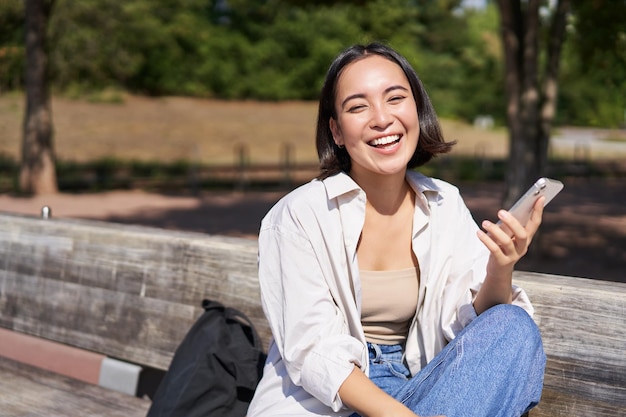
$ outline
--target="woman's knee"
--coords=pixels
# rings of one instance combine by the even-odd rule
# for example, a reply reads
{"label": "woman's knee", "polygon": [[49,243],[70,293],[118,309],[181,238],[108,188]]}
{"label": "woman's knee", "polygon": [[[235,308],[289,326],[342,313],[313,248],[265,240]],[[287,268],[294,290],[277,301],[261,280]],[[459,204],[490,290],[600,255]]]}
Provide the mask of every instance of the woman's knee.
{"label": "woman's knee", "polygon": [[499,329],[502,333],[510,338],[513,342],[518,341],[524,341],[524,345],[529,346],[537,345],[541,346],[541,335],[538,327],[529,314],[525,310],[518,306],[509,304],[501,304],[493,307],[482,313],[491,324],[492,328]]}

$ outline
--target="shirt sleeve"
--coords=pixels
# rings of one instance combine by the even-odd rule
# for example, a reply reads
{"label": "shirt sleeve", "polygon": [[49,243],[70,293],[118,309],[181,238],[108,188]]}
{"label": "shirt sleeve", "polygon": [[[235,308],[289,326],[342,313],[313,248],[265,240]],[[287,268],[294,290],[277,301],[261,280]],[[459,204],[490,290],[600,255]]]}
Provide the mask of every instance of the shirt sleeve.
{"label": "shirt sleeve", "polygon": [[259,277],[262,303],[276,344],[291,380],[336,412],[343,406],[338,394],[339,387],[353,370],[355,365],[361,367],[367,358],[365,348],[361,342],[350,335],[344,314],[339,309],[326,282],[328,272],[323,265],[323,252],[316,252],[315,243],[301,230],[296,227],[297,222],[287,225],[267,222],[261,229],[259,237]]}
{"label": "shirt sleeve", "polygon": [[[457,334],[477,317],[473,303],[485,278],[487,265],[490,253],[486,247],[477,236],[478,226],[462,199],[458,195],[459,201],[457,207],[458,212],[455,239],[455,244],[452,265],[444,293],[443,316],[442,324],[445,336],[448,341],[452,340]],[[511,290],[512,294],[512,304],[520,306],[532,316],[534,311],[527,294],[520,288],[514,285]]]}

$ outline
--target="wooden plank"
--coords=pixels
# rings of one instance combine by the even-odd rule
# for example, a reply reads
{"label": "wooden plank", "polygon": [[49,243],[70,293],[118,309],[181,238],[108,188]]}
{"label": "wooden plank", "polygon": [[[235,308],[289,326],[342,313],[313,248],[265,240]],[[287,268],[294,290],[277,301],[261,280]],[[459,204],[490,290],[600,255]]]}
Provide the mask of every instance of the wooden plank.
{"label": "wooden plank", "polygon": [[[259,302],[257,275],[257,242],[250,240],[90,221],[46,220],[0,214],[0,326],[92,350],[125,360],[165,369],[177,345],[201,311],[199,305],[202,298],[211,298],[240,309],[251,318],[266,343],[271,336]],[[527,291],[536,309],[535,318],[542,332],[548,361],[543,402],[530,416],[607,416],[626,415],[626,326],[626,284],[521,272],[515,272],[515,282]]]}
{"label": "wooden plank", "polygon": [[0,284],[3,290],[0,296],[0,326],[106,354],[113,357],[166,370],[176,346],[201,312],[200,306],[202,298],[210,298],[238,308],[250,317],[263,339],[267,342],[270,333],[260,305],[256,275],[257,242],[249,240],[89,221],[48,220],[0,214]]}
{"label": "wooden plank", "polygon": [[9,275],[4,280],[5,293],[3,307],[14,311],[16,316],[0,315],[0,326],[101,353],[129,361],[166,370],[176,347],[200,311],[191,306],[166,302],[156,299],[125,294],[104,289],[21,275],[13,277]]}
{"label": "wooden plank", "polygon": [[544,383],[545,387],[541,405],[531,413],[531,417],[566,416],[626,416],[626,325],[626,284],[578,278],[557,276],[515,271],[515,283],[526,290],[536,309],[535,319],[542,333],[544,349],[548,358]]}
{"label": "wooden plank", "polygon": [[626,283],[609,282],[588,279],[519,272],[515,272],[516,283],[525,289],[535,306],[538,324],[541,328],[548,353],[587,361],[591,355],[599,362],[624,366],[624,350],[626,338],[626,329],[624,323],[626,308]]}
{"label": "wooden plank", "polygon": [[0,357],[0,415],[7,417],[45,416],[50,417],[144,417],[150,405],[150,400],[134,397],[98,386],[89,384]]}
{"label": "wooden plank", "polygon": [[585,399],[555,391],[548,386],[543,390],[541,403],[529,413],[529,417],[602,417],[606,416],[617,417],[622,417],[626,416],[626,409],[622,406],[611,405],[598,400],[589,399]]}

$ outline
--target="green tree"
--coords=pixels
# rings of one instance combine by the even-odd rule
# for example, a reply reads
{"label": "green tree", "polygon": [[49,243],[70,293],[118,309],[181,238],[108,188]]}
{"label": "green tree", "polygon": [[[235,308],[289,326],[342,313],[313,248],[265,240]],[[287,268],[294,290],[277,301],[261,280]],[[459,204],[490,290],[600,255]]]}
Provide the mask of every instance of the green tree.
{"label": "green tree", "polygon": [[[397,47],[409,50],[415,47],[415,23],[410,17],[413,10],[402,0],[383,1],[379,0],[356,6],[353,2],[329,2],[303,5],[290,1],[264,2],[239,0],[230,2],[228,13],[224,14],[223,32],[231,35],[207,43],[207,48],[213,47],[213,62],[207,61],[202,69],[212,83],[219,83],[218,95],[231,98],[251,97],[272,100],[317,98],[327,67],[334,55],[350,44],[378,39],[393,43]],[[235,67],[226,66],[226,71],[217,72],[217,68],[223,68],[226,62],[236,63]]]}
{"label": "green tree", "polygon": [[479,10],[468,10],[464,12],[467,22],[466,41],[462,44],[459,59],[463,74],[458,93],[457,106],[454,110],[454,116],[469,121],[480,115],[491,115],[499,125],[506,123],[505,112],[502,103],[504,102],[503,61],[503,53],[499,31],[499,18],[497,8],[492,4],[488,4],[486,8]]}
{"label": "green tree", "polygon": [[[230,99],[251,99],[274,100],[316,98],[328,64],[335,54],[350,44],[379,40],[390,44],[408,58],[423,79],[440,116],[471,120],[479,114],[490,114],[510,124],[512,120],[502,105],[505,94],[505,73],[509,90],[511,79],[517,79],[520,94],[514,101],[509,94],[507,110],[515,100],[528,117],[544,120],[542,114],[554,101],[546,88],[550,74],[546,69],[550,61],[547,24],[557,9],[549,9],[547,0],[500,2],[509,10],[517,10],[510,19],[517,50],[509,56],[503,52],[497,27],[500,8],[492,1],[485,10],[460,9],[460,0],[327,0],[315,2],[288,0],[131,0],[124,2],[105,0],[56,0],[55,11],[50,20],[50,60],[52,84],[57,91],[82,93],[111,86],[142,94],[159,95],[184,95]],[[557,122],[599,125],[617,125],[623,121],[624,95],[615,93],[624,90],[624,57],[623,2],[604,0],[568,0],[574,5],[567,32],[575,42],[567,43],[561,60],[563,76],[558,115],[552,116]],[[23,87],[23,1],[11,0],[0,5],[0,22],[4,30],[0,35],[0,89]],[[536,58],[526,60],[520,54],[529,52],[536,43]],[[517,76],[511,77],[511,69],[503,67],[517,61]],[[524,122],[515,125],[540,130],[541,126]],[[542,110],[531,112],[532,102],[541,103]],[[529,139],[528,153],[540,148]],[[536,30],[526,32],[533,24]],[[533,15],[532,11],[548,11]],[[594,47],[601,41],[603,48]]]}
{"label": "green tree", "polygon": [[573,16],[571,23],[571,41],[565,46],[563,76],[559,108],[560,114],[559,121],[588,126],[618,127],[626,123],[626,2],[605,0],[574,0],[572,4]]}
{"label": "green tree", "polygon": [[23,2],[16,0],[4,1],[0,3],[0,39],[0,92],[3,90],[13,90],[17,89],[23,85],[24,65],[24,11]]}
{"label": "green tree", "polygon": [[162,40],[161,27],[155,18],[150,1],[113,2],[101,0],[83,0],[79,2],[67,0],[59,0],[50,22],[53,47],[51,53],[53,76],[57,87],[61,89],[76,88],[102,88],[117,84],[124,87],[145,62],[144,50],[151,48],[158,49]]}
{"label": "green tree", "polygon": [[[567,90],[560,102],[561,108],[565,108],[565,116],[559,120],[596,125],[612,125],[623,118],[622,112],[626,107],[626,14],[626,2],[605,0],[560,0],[552,2],[537,0],[497,0],[501,21],[501,33],[504,50],[505,83],[510,146],[505,203],[511,203],[535,179],[546,174],[548,148],[551,129],[556,117],[560,67],[564,60]],[[562,54],[566,34],[573,39]]]}

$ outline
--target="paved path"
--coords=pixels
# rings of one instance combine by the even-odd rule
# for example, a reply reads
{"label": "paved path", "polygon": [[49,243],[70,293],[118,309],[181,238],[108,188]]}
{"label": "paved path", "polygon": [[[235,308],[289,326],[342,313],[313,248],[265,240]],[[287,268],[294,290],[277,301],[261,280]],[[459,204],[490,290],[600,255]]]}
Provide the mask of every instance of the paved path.
{"label": "paved path", "polygon": [[626,130],[617,130],[582,128],[570,128],[564,127],[556,130],[550,140],[550,145],[551,149],[559,154],[580,159],[596,158],[609,159],[623,159],[626,155]]}

